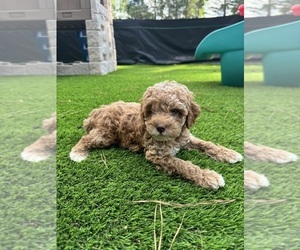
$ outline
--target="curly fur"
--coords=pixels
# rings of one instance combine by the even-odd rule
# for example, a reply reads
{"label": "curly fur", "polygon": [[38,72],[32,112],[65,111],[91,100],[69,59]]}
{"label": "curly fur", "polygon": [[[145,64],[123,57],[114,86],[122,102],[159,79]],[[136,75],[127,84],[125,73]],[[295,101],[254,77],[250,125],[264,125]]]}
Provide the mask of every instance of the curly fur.
{"label": "curly fur", "polygon": [[84,128],[86,133],[72,149],[70,153],[70,158],[75,161],[80,162],[86,158],[90,149],[101,148],[116,144],[135,152],[139,151],[143,151],[147,160],[155,164],[156,167],[170,174],[178,174],[200,186],[207,188],[216,189],[225,185],[223,177],[214,171],[202,169],[188,161],[184,161],[175,157],[176,153],[182,148],[191,149],[196,149],[207,154],[217,160],[234,163],[242,160],[242,156],[238,153],[234,151],[218,145],[198,139],[191,134],[189,129],[194,123],[200,112],[200,108],[194,101],[193,93],[189,91],[187,87],[174,81],[165,81],[148,88],[141,99],[141,103],[126,103],[121,101],[95,109],[90,113],[88,118],[84,120]]}

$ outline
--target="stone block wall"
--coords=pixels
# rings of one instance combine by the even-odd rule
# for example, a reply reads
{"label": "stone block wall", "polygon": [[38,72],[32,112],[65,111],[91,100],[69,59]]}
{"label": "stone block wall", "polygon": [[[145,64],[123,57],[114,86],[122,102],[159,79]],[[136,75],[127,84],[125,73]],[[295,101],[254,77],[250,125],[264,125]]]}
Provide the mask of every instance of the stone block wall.
{"label": "stone block wall", "polygon": [[102,5],[100,0],[90,0],[91,14],[91,20],[85,20],[86,27],[87,43],[88,54],[89,58],[89,62],[85,62],[63,63],[58,62],[57,67],[57,75],[74,75],[89,74],[93,75],[95,74],[104,75],[108,73],[116,70],[117,66],[116,57],[116,53],[114,37],[113,30],[113,21],[111,9],[111,4],[109,0],[104,0]]}

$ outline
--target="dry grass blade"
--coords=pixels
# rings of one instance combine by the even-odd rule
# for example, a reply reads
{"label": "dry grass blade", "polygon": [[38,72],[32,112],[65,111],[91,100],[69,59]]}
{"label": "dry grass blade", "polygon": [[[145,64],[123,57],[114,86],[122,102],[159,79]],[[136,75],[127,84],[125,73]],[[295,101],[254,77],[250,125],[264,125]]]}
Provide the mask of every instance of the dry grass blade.
{"label": "dry grass blade", "polygon": [[101,153],[100,156],[101,156],[101,160],[104,164],[107,169],[108,167],[105,155],[103,154],[105,153]]}
{"label": "dry grass blade", "polygon": [[226,204],[231,203],[235,201],[235,199],[230,199],[232,200],[212,200],[196,203],[190,203],[184,204],[176,203],[172,203],[156,200],[146,200],[132,201],[135,203],[154,203],[162,205],[170,206],[179,208],[188,207],[193,207],[205,205],[223,204]]}
{"label": "dry grass blade", "polygon": [[160,208],[160,237],[159,241],[158,250],[161,250],[162,242],[163,226],[163,221],[162,208],[161,204],[159,204]]}
{"label": "dry grass blade", "polygon": [[156,231],[156,222],[157,210],[158,204],[156,204],[154,214],[154,249],[157,250],[157,246]]}
{"label": "dry grass blade", "polygon": [[253,204],[275,204],[282,203],[288,200],[284,199],[272,200],[271,199],[267,200],[269,199],[253,199],[251,200],[245,200],[246,205],[247,203],[250,204],[248,203]]}
{"label": "dry grass blade", "polygon": [[178,228],[172,240],[169,250],[171,250],[174,243],[176,239],[176,238],[180,231],[183,224],[183,220],[185,215],[185,212],[182,218],[181,223]]}

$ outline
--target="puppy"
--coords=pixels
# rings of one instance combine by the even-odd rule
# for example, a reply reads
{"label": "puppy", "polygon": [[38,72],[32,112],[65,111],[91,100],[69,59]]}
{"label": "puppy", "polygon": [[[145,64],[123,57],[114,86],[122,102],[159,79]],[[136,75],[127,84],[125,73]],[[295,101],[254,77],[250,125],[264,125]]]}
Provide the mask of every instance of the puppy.
{"label": "puppy", "polygon": [[132,103],[118,102],[103,106],[92,111],[87,119],[83,123],[86,133],[72,149],[70,153],[70,158],[74,161],[79,162],[87,158],[90,149],[103,148],[115,144],[135,152],[143,151],[146,159],[153,163],[157,169],[162,170],[170,174],[177,174],[191,181],[197,185],[210,189],[217,189],[225,185],[223,177],[214,171],[200,168],[189,161],[182,160],[175,157],[176,153],[182,148],[187,149],[195,149],[204,153],[217,160],[230,163],[236,163],[243,159],[242,155],[230,149],[196,138],[190,133],[189,128],[194,124],[195,120],[200,113],[200,107],[194,102],[193,93],[189,91],[187,87],[174,81],[165,81],[148,88],[144,94],[141,103]]}

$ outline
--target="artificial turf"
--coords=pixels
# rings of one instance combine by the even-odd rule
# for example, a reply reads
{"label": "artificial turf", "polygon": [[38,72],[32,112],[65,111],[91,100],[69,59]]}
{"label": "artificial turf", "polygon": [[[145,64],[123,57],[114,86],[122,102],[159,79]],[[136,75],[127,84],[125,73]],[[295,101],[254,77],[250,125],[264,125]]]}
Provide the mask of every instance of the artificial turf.
{"label": "artificial turf", "polygon": [[50,116],[55,111],[56,107],[55,95],[56,93],[56,77],[40,77],[0,77],[0,84],[1,93],[0,106],[0,136],[1,140],[0,149],[0,184],[1,188],[0,197],[0,215],[1,219],[0,236],[0,249],[55,249],[56,245],[55,220],[56,218],[56,172],[55,157],[53,156],[46,161],[38,163],[31,163],[23,161],[20,156],[23,149],[32,143],[45,133],[42,127],[42,121]]}
{"label": "artificial turf", "polygon": [[[270,186],[255,193],[245,193],[245,249],[299,249],[300,243],[299,233],[300,229],[300,221],[299,217],[300,209],[300,202],[298,189],[300,185],[300,175],[299,162],[295,162],[286,164],[279,164],[255,162],[245,159],[245,168],[254,170],[267,176],[270,182]],[[245,80],[246,80],[244,97],[245,101],[245,140],[255,143],[286,150],[294,153],[300,156],[299,133],[300,135],[299,118],[300,103],[299,102],[300,88],[296,87],[292,88],[286,87],[284,82],[281,87],[267,86],[262,83],[263,77],[262,70],[259,65],[246,65],[245,70]]]}
{"label": "artificial turf", "polygon": [[[71,149],[83,135],[82,122],[93,108],[119,100],[138,102],[148,86],[164,80],[175,80],[186,85],[194,92],[196,101],[202,106],[202,113],[191,131],[196,136],[228,147],[243,153],[243,110],[243,88],[220,86],[220,66],[216,64],[189,64],[185,65],[157,66],[136,65],[132,66],[119,66],[117,71],[104,76],[66,76],[57,78],[58,147],[57,154],[57,249],[155,249],[154,230],[155,227],[157,243],[161,237],[160,249],[169,249],[177,228],[183,223],[171,249],[244,249],[243,186],[243,163],[229,164],[215,161],[207,156],[195,151],[183,151],[178,154],[179,159],[190,160],[203,168],[209,168],[223,175],[226,185],[217,191],[205,190],[177,176],[170,176],[159,171],[140,154],[116,147],[92,151],[87,159],[80,163],[71,162],[68,155]],[[163,224],[161,224],[159,209],[155,203],[134,203],[140,200],[157,200],[171,203],[184,204],[221,200],[225,202],[189,207],[177,207],[162,205]],[[154,209],[157,207],[157,218],[154,224]],[[159,236],[162,228],[162,237]]]}

